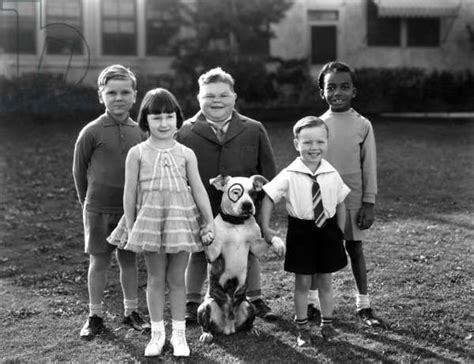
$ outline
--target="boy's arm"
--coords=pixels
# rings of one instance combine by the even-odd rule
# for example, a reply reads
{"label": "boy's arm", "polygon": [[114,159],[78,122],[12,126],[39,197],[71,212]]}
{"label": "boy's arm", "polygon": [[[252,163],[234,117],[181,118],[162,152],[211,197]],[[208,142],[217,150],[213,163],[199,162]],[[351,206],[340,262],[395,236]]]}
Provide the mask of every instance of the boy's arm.
{"label": "boy's arm", "polygon": [[361,146],[361,159],[362,181],[362,202],[364,203],[375,204],[375,202],[377,191],[377,172],[376,149],[375,137],[372,126],[369,121],[367,123],[367,129],[366,136]]}
{"label": "boy's arm", "polygon": [[336,206],[336,214],[337,224],[341,231],[344,232],[345,228],[346,212],[345,204],[346,203],[342,202]]}
{"label": "boy's arm", "polygon": [[265,177],[270,180],[275,176],[276,172],[276,166],[275,159],[272,147],[266,130],[262,123],[260,126],[259,148],[258,167],[259,173]]}
{"label": "boy's arm", "polygon": [[92,138],[86,131],[82,131],[79,135],[75,145],[73,160],[72,172],[75,186],[79,201],[82,207],[84,206],[88,185],[87,176],[87,172],[93,150],[93,145]]}
{"label": "boy's arm", "polygon": [[132,228],[136,218],[136,204],[139,173],[139,149],[135,147],[130,149],[126,159],[125,166],[125,179],[123,200],[124,214],[126,222],[127,229],[130,231]]}
{"label": "boy's arm", "polygon": [[270,228],[270,220],[273,209],[274,204],[268,195],[265,195],[262,202],[261,211],[261,227],[263,236],[265,241],[270,245],[272,245],[275,251],[278,256],[284,256],[286,249],[285,243],[278,237],[276,232]]}

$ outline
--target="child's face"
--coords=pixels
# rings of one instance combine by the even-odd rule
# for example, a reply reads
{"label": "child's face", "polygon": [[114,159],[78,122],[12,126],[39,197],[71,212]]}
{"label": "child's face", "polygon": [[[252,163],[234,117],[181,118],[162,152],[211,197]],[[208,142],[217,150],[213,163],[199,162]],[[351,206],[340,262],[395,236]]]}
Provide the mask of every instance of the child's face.
{"label": "child's face", "polygon": [[151,137],[155,139],[164,140],[173,139],[175,133],[177,129],[177,118],[176,111],[172,113],[148,114],[147,117],[148,124]]}
{"label": "child's face", "polygon": [[322,157],[327,152],[328,146],[328,137],[326,129],[324,126],[318,126],[314,127],[308,127],[301,130],[297,138],[294,139],[294,146],[299,153],[302,160],[313,172],[318,168]]}
{"label": "child's face", "polygon": [[324,80],[324,89],[319,92],[321,92],[321,96],[328,104],[331,110],[335,112],[343,112],[350,109],[352,100],[356,94],[356,90],[353,85],[350,73],[346,72],[332,72],[325,75]]}
{"label": "child's face", "polygon": [[129,112],[136,100],[136,89],[135,91],[131,80],[111,79],[106,84],[99,92],[99,101],[104,104],[107,110],[117,119],[121,120],[127,117]]}
{"label": "child's face", "polygon": [[214,122],[221,122],[225,120],[230,116],[235,105],[236,95],[232,90],[229,84],[222,82],[217,82],[201,85],[198,97],[200,108],[206,118]]}

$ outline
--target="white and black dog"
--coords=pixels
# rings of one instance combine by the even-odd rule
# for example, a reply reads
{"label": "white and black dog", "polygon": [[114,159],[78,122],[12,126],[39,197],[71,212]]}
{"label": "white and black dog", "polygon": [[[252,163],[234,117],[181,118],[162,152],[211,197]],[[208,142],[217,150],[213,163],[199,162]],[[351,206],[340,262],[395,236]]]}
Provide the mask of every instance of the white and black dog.
{"label": "white and black dog", "polygon": [[[219,176],[210,180],[211,184],[223,192],[221,204],[221,211],[214,220],[214,240],[212,244],[206,247],[205,252],[210,263],[208,291],[204,300],[198,308],[198,322],[202,328],[201,342],[211,342],[214,334],[230,335],[238,331],[253,331],[253,322],[255,318],[254,308],[246,298],[246,285],[249,251],[258,256],[262,255],[270,246],[262,239],[260,229],[254,217],[257,205],[263,197],[262,186],[268,182],[263,176],[254,175],[249,178],[239,177]],[[275,246],[276,250],[285,248]]]}

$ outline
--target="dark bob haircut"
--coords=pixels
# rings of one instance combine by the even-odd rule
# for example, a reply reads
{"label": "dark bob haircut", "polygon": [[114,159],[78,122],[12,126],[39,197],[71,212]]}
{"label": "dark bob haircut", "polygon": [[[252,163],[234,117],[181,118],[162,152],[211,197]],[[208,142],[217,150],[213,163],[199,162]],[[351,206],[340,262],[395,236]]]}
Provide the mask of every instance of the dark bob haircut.
{"label": "dark bob haircut", "polygon": [[156,88],[147,92],[142,101],[138,115],[138,122],[139,126],[142,130],[147,132],[149,131],[149,127],[147,119],[147,115],[151,114],[172,113],[176,113],[177,123],[177,130],[182,126],[184,119],[184,115],[180,106],[175,96],[167,90],[163,88]]}
{"label": "dark bob haircut", "polygon": [[322,90],[324,89],[324,79],[326,74],[341,72],[346,72],[350,74],[351,78],[353,84],[355,84],[355,75],[353,69],[345,63],[338,61],[334,61],[332,62],[326,63],[320,71],[318,77],[318,85],[321,91]]}

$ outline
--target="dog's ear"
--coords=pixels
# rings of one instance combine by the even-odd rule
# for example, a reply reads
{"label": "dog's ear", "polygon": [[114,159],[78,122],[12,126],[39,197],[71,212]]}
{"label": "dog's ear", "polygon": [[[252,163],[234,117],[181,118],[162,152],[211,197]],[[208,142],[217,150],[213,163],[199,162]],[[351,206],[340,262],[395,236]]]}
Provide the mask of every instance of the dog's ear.
{"label": "dog's ear", "polygon": [[268,180],[264,177],[261,175],[254,175],[250,177],[253,183],[253,187],[255,191],[261,191],[264,184],[268,183]]}
{"label": "dog's ear", "polygon": [[209,180],[209,183],[214,186],[217,190],[222,191],[224,191],[226,185],[231,178],[230,176],[226,176],[218,175],[218,176]]}

